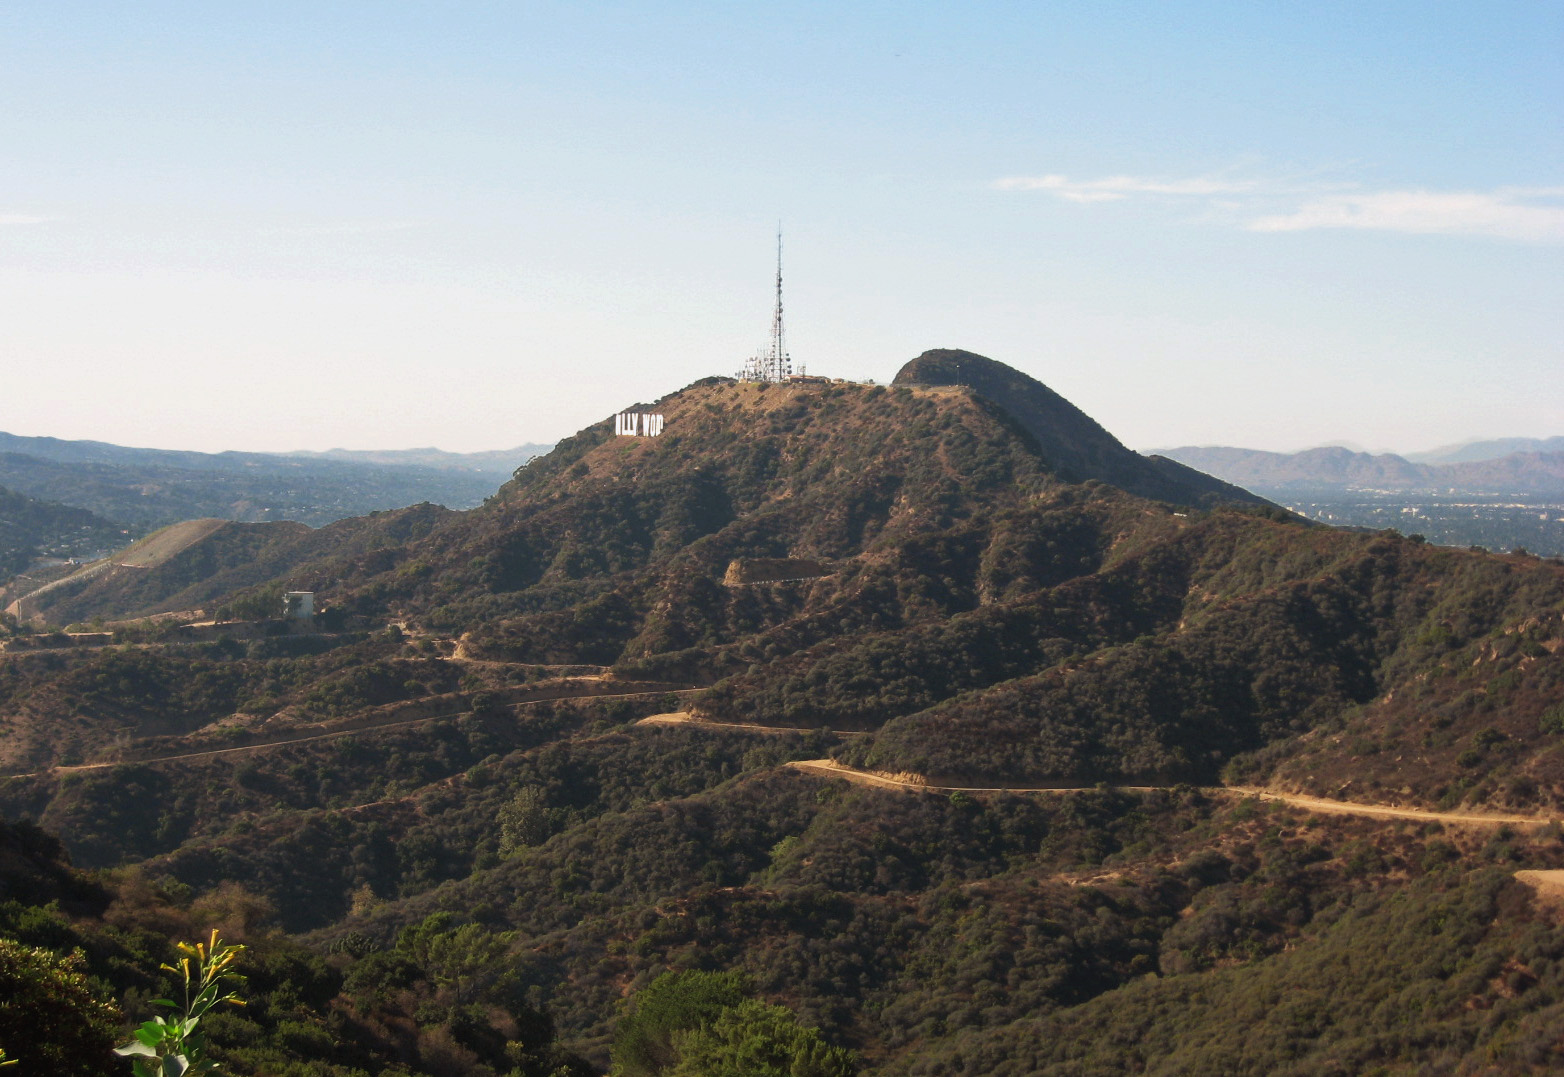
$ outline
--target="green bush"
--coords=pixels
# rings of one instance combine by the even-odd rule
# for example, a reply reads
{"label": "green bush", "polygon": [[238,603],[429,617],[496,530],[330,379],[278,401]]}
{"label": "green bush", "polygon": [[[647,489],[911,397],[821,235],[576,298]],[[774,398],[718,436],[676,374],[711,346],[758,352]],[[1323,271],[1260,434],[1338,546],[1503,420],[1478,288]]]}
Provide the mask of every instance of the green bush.
{"label": "green bush", "polygon": [[1539,719],[1539,729],[1545,734],[1564,734],[1564,703],[1561,703],[1544,712]]}
{"label": "green bush", "polygon": [[739,972],[718,973],[696,971],[662,974],[634,997],[629,1011],[620,1023],[613,1040],[613,1077],[850,1077],[858,1071],[853,1052],[826,1043],[816,1028],[803,1027],[790,1010],[746,997],[746,982]]}
{"label": "green bush", "polygon": [[856,1061],[851,1051],[825,1043],[817,1029],[802,1027],[788,1009],[752,999],[720,1013],[712,1023],[674,1036],[679,1060],[667,1073],[668,1077],[852,1077],[857,1071]]}
{"label": "green bush", "polygon": [[120,1017],[116,1007],[96,994],[84,973],[84,958],[79,950],[64,955],[39,947],[30,947],[0,937],[0,1045],[14,1056],[13,1077],[100,1077],[115,1072],[112,1053]]}
{"label": "green bush", "polygon": [[726,1009],[740,1005],[746,998],[743,976],[738,972],[716,973],[697,972],[663,973],[635,995],[629,1010],[616,1029],[612,1049],[614,1077],[656,1077],[678,1060],[679,1054],[675,1044],[676,1036],[711,1022]]}

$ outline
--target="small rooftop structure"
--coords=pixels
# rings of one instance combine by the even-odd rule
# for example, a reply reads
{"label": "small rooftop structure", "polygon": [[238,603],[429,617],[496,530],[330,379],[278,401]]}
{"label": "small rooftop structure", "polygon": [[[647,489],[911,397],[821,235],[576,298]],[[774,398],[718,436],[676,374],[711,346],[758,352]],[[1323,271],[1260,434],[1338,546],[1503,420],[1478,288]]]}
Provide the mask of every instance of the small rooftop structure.
{"label": "small rooftop structure", "polygon": [[305,591],[292,591],[284,594],[283,601],[282,615],[284,619],[307,622],[312,621],[315,613],[314,606],[314,593]]}

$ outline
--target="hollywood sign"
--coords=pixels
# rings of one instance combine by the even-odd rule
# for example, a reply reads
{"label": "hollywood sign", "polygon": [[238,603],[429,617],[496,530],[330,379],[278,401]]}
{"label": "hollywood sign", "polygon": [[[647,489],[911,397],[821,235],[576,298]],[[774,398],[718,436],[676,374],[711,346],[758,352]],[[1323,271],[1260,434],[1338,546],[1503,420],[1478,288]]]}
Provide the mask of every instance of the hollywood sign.
{"label": "hollywood sign", "polygon": [[664,416],[660,414],[651,414],[627,412],[615,415],[615,434],[625,436],[637,436],[656,437],[662,433],[664,425]]}

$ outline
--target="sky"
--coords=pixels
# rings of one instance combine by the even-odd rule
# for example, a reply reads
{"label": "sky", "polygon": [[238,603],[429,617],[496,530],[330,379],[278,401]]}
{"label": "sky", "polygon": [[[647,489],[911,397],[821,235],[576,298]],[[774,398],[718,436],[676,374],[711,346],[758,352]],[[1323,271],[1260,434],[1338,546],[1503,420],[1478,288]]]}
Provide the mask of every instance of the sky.
{"label": "sky", "polygon": [[72,3],[14,0],[0,6],[0,431],[206,451],[434,446],[465,452],[548,441],[711,374],[731,374],[768,339],[778,222],[783,226],[789,351],[811,373],[885,382],[927,348],[965,347],[1037,376],[1135,448],[1223,444],[1283,451],[1336,442],[1405,453],[1475,438],[1564,434],[1564,3],[1196,3],[606,3],[452,2]]}

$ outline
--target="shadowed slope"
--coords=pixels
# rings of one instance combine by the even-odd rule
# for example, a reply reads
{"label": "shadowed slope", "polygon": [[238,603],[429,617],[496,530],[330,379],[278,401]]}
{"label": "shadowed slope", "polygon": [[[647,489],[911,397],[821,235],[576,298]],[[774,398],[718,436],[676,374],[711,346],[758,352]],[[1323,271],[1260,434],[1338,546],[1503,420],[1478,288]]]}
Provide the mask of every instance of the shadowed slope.
{"label": "shadowed slope", "polygon": [[970,352],[952,349],[937,349],[926,352],[904,365],[895,378],[894,385],[962,386],[999,407],[1019,424],[1035,441],[1045,460],[1058,476],[1069,481],[1099,480],[1141,496],[1183,504],[1207,506],[1219,503],[1267,504],[1262,498],[1166,458],[1142,456],[1128,449],[1095,421],[1044,384],[1004,364]]}

